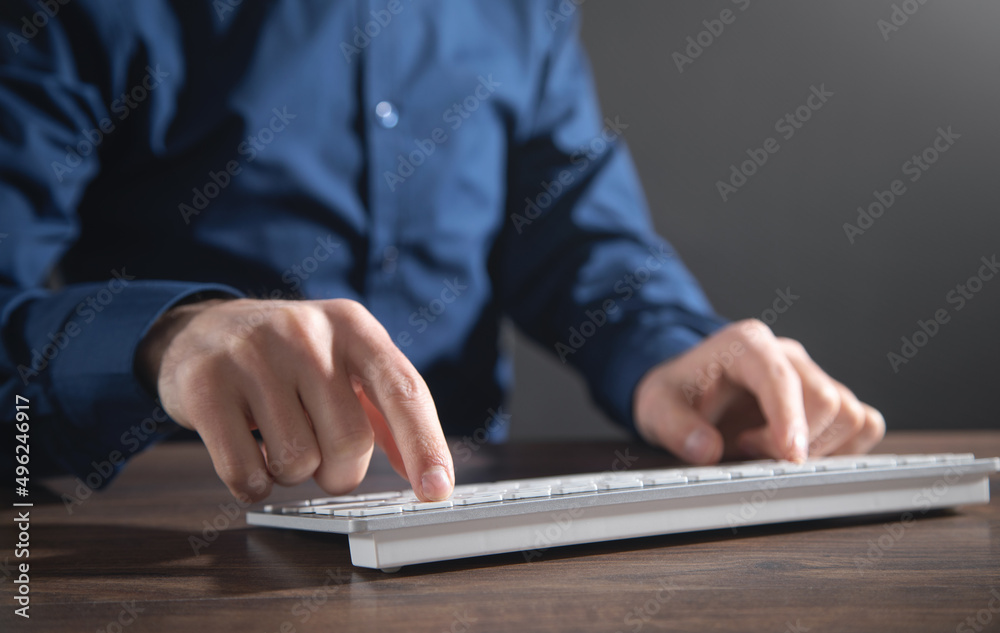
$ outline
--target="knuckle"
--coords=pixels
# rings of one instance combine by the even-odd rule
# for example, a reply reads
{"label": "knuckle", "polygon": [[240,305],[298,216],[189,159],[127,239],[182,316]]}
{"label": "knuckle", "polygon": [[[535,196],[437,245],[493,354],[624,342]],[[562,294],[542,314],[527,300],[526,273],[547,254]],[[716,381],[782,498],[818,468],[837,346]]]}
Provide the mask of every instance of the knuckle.
{"label": "knuckle", "polygon": [[829,419],[835,416],[840,409],[842,400],[840,392],[836,387],[827,381],[824,381],[815,388],[814,395],[817,407],[820,413],[824,418]]}
{"label": "knuckle", "polygon": [[272,474],[277,482],[282,485],[295,485],[307,480],[314,474],[321,464],[321,456],[318,448],[315,444],[300,449],[295,442],[286,442],[280,450],[269,452],[267,463],[268,469]]}
{"label": "knuckle", "polygon": [[772,362],[767,362],[765,370],[767,373],[767,378],[772,382],[776,384],[788,383],[797,384],[801,384],[801,379],[793,367],[787,362],[780,362],[776,360]]}
{"label": "knuckle", "polygon": [[397,402],[404,404],[418,402],[422,393],[421,385],[422,380],[407,371],[397,369],[388,372],[388,385],[389,395],[393,397]]}
{"label": "knuckle", "polygon": [[309,330],[304,322],[304,311],[297,305],[290,303],[277,304],[272,308],[271,323],[271,327],[277,332],[287,338],[293,338]]}
{"label": "knuckle", "polygon": [[886,429],[886,425],[884,417],[881,412],[876,409],[869,407],[865,423],[865,431],[867,436],[874,440],[879,441],[885,436]]}
{"label": "knuckle", "polygon": [[858,400],[852,396],[844,398],[841,405],[845,415],[843,417],[844,423],[852,434],[857,434],[862,430],[865,424],[866,417],[866,413],[864,408]]}
{"label": "knuckle", "polygon": [[802,358],[809,358],[809,355],[804,345],[798,340],[786,337],[777,337],[777,341],[784,347],[786,351],[790,352]]}
{"label": "knuckle", "polygon": [[262,350],[266,348],[271,334],[269,326],[264,323],[253,325],[245,324],[239,335],[227,337],[227,354],[241,364],[257,363],[261,361]]}
{"label": "knuckle", "polygon": [[314,477],[318,485],[330,495],[340,495],[348,493],[355,489],[362,481],[367,470],[367,462],[359,459],[354,461],[346,461],[333,465],[323,464],[316,472]]}
{"label": "knuckle", "polygon": [[768,325],[756,318],[751,318],[739,321],[732,326],[737,332],[739,337],[744,343],[751,344],[759,343],[774,338],[773,332]]}
{"label": "knuckle", "polygon": [[375,389],[379,397],[388,399],[404,407],[417,407],[422,405],[429,396],[429,391],[423,379],[419,374],[404,358],[392,358],[387,354],[382,354],[375,360],[365,365],[365,377]]}
{"label": "knuckle", "polygon": [[338,324],[356,329],[364,329],[371,326],[374,318],[367,309],[360,303],[356,301],[348,299],[334,299],[327,302],[328,309],[331,316]]}

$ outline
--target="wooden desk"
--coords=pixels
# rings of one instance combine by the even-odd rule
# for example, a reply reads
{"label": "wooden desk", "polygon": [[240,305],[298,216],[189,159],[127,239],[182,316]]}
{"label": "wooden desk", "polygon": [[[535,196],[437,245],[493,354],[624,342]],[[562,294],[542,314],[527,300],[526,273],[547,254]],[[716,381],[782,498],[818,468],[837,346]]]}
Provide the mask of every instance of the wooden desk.
{"label": "wooden desk", "polygon": [[[31,622],[13,616],[11,578],[6,581],[0,627],[4,631],[251,631],[262,633],[321,630],[470,632],[487,631],[805,631],[1000,631],[1000,490],[993,479],[991,504],[924,516],[904,526],[896,517],[819,521],[799,525],[742,528],[737,535],[727,530],[552,549],[530,563],[519,553],[408,567],[395,574],[351,567],[346,537],[246,527],[243,517],[226,518],[225,507],[233,501],[215,476],[206,452],[199,444],[164,445],[136,458],[109,490],[92,495],[69,514],[57,494],[72,493],[76,482],[66,478],[48,483],[58,493],[45,503],[35,493],[31,519]],[[482,449],[458,466],[459,482],[609,469],[627,450],[634,469],[670,464],[665,454],[621,443],[515,445]],[[1000,432],[890,434],[879,452],[974,452],[981,456],[1000,456]],[[362,489],[369,491],[404,487],[383,461],[376,462]],[[277,489],[273,499],[321,496],[317,488],[307,485],[294,489]],[[5,553],[16,538],[6,507],[2,532]],[[964,620],[990,618],[981,628],[957,629]],[[208,544],[195,556],[190,537],[205,539]],[[207,521],[228,528],[203,535]]]}

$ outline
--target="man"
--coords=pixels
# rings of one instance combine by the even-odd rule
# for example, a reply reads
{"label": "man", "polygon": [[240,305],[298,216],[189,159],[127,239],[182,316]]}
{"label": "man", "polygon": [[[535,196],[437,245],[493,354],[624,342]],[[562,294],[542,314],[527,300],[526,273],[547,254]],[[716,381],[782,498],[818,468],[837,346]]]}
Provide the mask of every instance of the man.
{"label": "man", "polygon": [[274,483],[291,486],[312,477],[329,493],[347,492],[361,481],[376,442],[422,499],[444,499],[454,486],[453,463],[442,432],[468,432],[502,401],[511,373],[496,344],[502,315],[584,373],[595,400],[611,417],[694,464],[715,463],[726,453],[789,458],[869,450],[885,431],[880,415],[822,372],[796,342],[777,338],[759,321],[723,324],[670,248],[653,234],[618,120],[601,117],[576,32],[577,10],[572,2],[316,2],[289,0],[270,3],[78,0],[37,4],[22,0],[0,8],[6,44],[0,76],[0,203],[3,215],[0,371],[6,419],[13,421],[15,395],[30,401],[32,465],[83,477],[114,456],[115,466],[164,432],[135,423],[158,415],[201,434],[221,478],[235,495],[260,500]]}

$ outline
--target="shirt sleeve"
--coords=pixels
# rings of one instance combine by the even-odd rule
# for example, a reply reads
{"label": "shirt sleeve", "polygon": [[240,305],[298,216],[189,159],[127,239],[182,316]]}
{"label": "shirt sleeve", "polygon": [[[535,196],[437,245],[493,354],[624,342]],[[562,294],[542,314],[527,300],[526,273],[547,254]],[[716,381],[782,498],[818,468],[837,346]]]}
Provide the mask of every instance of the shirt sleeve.
{"label": "shirt sleeve", "polygon": [[654,366],[689,349],[726,323],[713,311],[702,291],[668,243],[654,233],[638,178],[622,136],[630,124],[616,116],[602,117],[575,19],[567,18],[556,6],[548,12],[548,25],[554,32],[543,66],[537,103],[518,133],[508,164],[508,215],[495,252],[494,268],[502,303],[514,322],[532,338],[583,373],[593,398],[613,419],[633,429],[632,394],[641,377]]}
{"label": "shirt sleeve", "polygon": [[[15,405],[27,403],[30,443],[29,477],[60,473],[75,474],[94,489],[107,483],[129,456],[160,438],[173,426],[133,370],[136,347],[152,323],[170,307],[204,293],[219,296],[240,296],[239,291],[226,286],[170,281],[143,281],[129,274],[127,265],[108,271],[106,279],[52,289],[53,270],[80,233],[76,207],[99,168],[98,153],[88,139],[108,116],[99,88],[80,77],[75,47],[89,45],[63,31],[64,23],[54,20],[32,32],[32,38],[20,38],[20,18],[37,10],[31,3],[19,1],[6,3],[0,11],[0,32],[14,34],[0,46],[0,404],[0,424],[5,434],[14,435]],[[0,457],[13,470],[13,450]],[[70,159],[69,148],[77,148]]]}

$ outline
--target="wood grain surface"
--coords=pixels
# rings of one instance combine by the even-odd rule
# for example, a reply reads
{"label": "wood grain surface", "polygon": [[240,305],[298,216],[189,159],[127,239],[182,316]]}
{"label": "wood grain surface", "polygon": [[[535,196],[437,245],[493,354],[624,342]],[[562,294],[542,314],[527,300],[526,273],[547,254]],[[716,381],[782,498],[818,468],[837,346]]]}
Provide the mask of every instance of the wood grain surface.
{"label": "wood grain surface", "polygon": [[[69,477],[47,481],[48,495],[33,481],[30,536],[31,620],[14,616],[13,577],[5,573],[0,631],[250,631],[264,633],[303,631],[423,631],[461,633],[496,631],[771,631],[776,633],[838,631],[1000,631],[1000,489],[992,478],[992,504],[924,514],[905,524],[895,515],[724,530],[549,549],[529,562],[522,552],[408,567],[394,574],[351,566],[346,537],[250,527],[216,476],[204,447],[197,443],[164,444],[136,457],[108,488],[68,506],[61,495],[73,495],[78,483]],[[655,468],[675,463],[668,455],[633,443],[515,444],[455,452],[459,482],[608,470],[625,461],[630,468]],[[876,452],[974,452],[979,456],[1000,456],[1000,432],[891,433]],[[362,491],[406,488],[384,460],[376,459]],[[6,572],[14,572],[12,510],[6,502],[1,537]],[[291,489],[276,488],[272,501],[322,495],[312,483]]]}

